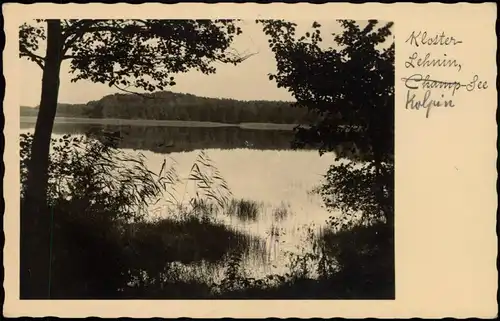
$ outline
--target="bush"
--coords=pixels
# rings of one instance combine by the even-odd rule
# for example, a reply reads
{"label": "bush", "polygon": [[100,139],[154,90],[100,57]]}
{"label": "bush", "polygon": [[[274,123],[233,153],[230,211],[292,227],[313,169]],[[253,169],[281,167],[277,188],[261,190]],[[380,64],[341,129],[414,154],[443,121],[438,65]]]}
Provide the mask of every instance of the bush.
{"label": "bush", "polygon": [[[332,165],[325,176],[325,181],[322,186],[315,190],[321,195],[328,210],[333,211],[339,211],[343,214],[344,222],[356,223],[361,221],[367,224],[371,224],[385,219],[384,214],[393,215],[394,189],[394,166],[391,164],[381,164],[381,174],[378,178],[375,172],[376,169],[373,163],[358,164],[353,162],[349,162],[336,165]],[[382,188],[382,198],[378,197],[375,191]],[[382,205],[385,209],[385,213],[380,211]],[[340,224],[340,219],[335,221]]]}
{"label": "bush", "polygon": [[339,272],[328,274],[322,274],[323,278],[328,279],[341,287],[343,296],[350,298],[393,298],[395,289],[394,284],[394,230],[385,223],[381,222],[373,225],[358,225],[338,231],[327,229],[319,236],[319,245],[326,256],[334,259]]}
{"label": "bush", "polygon": [[[50,155],[48,190],[48,199],[49,213],[42,213],[43,225],[51,230],[52,246],[51,253],[51,296],[65,298],[106,297],[113,296],[129,277],[122,253],[125,224],[142,221],[147,212],[149,204],[154,203],[163,193],[169,183],[168,172],[162,169],[158,175],[148,170],[143,156],[131,156],[115,148],[117,138],[109,134],[99,140],[92,136],[76,137],[65,135],[57,140],[52,138],[52,151]],[[26,208],[23,203],[32,139],[31,134],[23,134],[20,141],[21,149],[21,211]],[[31,242],[29,246],[44,247],[45,245]],[[36,249],[21,248],[22,251],[31,251]],[[23,239],[32,237],[22,234]]]}

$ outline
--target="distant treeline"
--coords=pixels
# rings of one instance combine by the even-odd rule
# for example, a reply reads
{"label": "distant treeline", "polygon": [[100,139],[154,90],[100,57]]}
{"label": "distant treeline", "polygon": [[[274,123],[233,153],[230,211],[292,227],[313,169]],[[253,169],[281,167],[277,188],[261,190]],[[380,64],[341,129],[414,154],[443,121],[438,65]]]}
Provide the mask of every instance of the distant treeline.
{"label": "distant treeline", "polygon": [[[176,120],[191,121],[204,121],[228,123],[244,123],[248,122],[265,123],[296,124],[306,124],[315,120],[317,116],[308,112],[306,108],[292,106],[292,102],[272,101],[241,101],[237,100],[199,97],[191,94],[186,94],[165,91],[146,95],[126,94],[115,94],[106,96],[97,101],[91,101],[86,104],[58,104],[57,116],[62,117],[105,118],[134,119]],[[37,108],[21,106],[21,116],[32,116],[37,115]]]}

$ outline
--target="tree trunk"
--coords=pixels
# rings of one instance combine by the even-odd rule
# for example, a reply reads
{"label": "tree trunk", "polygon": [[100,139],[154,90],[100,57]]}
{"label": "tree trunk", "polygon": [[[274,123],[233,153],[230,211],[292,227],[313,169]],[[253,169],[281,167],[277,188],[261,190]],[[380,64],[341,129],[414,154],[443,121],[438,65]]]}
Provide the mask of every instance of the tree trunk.
{"label": "tree trunk", "polygon": [[[393,228],[394,220],[394,215],[393,206],[389,206],[388,202],[392,201],[387,198],[384,192],[384,188],[390,189],[390,187],[387,183],[387,173],[382,173],[382,164],[388,152],[386,144],[388,139],[395,139],[392,137],[387,137],[387,128],[384,126],[393,126],[393,124],[388,124],[386,119],[387,113],[377,110],[371,110],[367,108],[370,112],[368,116],[368,130],[369,140],[371,144],[372,152],[372,159],[375,169],[375,189],[374,194],[376,201],[379,206],[379,210],[381,214],[385,219],[387,225],[391,228]],[[383,108],[390,108],[390,106],[387,99],[381,103],[379,102]],[[393,195],[390,192],[389,195]]]}
{"label": "tree trunk", "polygon": [[376,186],[375,195],[377,202],[380,207],[380,211],[386,220],[387,225],[393,227],[394,221],[394,214],[392,210],[390,210],[388,202],[391,201],[384,194],[384,188],[390,188],[387,184],[387,173],[382,173],[382,158],[378,151],[374,149],[374,156],[375,178]]}
{"label": "tree trunk", "polygon": [[384,137],[381,137],[381,130],[375,126],[372,127],[376,127],[371,130],[371,138],[372,143],[373,159],[375,170],[375,197],[380,209],[381,214],[386,220],[387,226],[393,227],[393,219],[394,213],[388,208],[387,203],[389,201],[384,194],[384,187],[388,188],[385,175],[382,171],[382,165],[383,157],[380,145]]}
{"label": "tree trunk", "polygon": [[56,112],[59,88],[59,77],[61,62],[62,41],[60,20],[47,20],[47,45],[45,61],[43,72],[41,100],[31,150],[31,157],[28,169],[26,196],[21,212],[21,298],[45,298],[49,296],[49,265],[50,215],[47,205],[47,193],[49,156],[51,136]]}

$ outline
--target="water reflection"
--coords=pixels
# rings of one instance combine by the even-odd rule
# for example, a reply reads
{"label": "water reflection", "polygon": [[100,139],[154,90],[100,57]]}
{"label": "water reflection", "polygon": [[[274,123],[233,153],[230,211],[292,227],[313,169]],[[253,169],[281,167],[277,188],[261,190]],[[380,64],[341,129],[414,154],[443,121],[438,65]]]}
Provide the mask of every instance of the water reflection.
{"label": "water reflection", "polygon": [[[89,132],[98,132],[102,131],[119,133],[121,139],[119,147],[126,149],[145,150],[160,153],[171,153],[210,149],[240,149],[267,150],[290,150],[294,136],[294,130],[258,129],[243,128],[235,126],[231,127],[203,127],[155,126],[120,125],[82,124],[76,123],[55,123],[53,130],[53,134],[81,134]],[[354,143],[344,143],[335,146],[335,153],[346,157],[355,158],[363,157],[360,151]],[[21,123],[21,131],[33,131],[34,123]],[[317,151],[315,147],[307,146],[301,150]]]}
{"label": "water reflection", "polygon": [[[119,147],[131,154],[140,152],[146,156],[148,169],[158,173],[167,155],[176,162],[176,170],[181,180],[175,188],[177,199],[186,202],[195,195],[195,187],[187,181],[192,165],[202,149],[210,157],[228,184],[233,196],[229,208],[220,213],[215,213],[219,222],[247,235],[258,238],[261,242],[253,242],[253,248],[248,251],[242,262],[251,275],[258,277],[271,273],[279,273],[286,270],[286,251],[296,252],[304,249],[307,228],[313,225],[315,230],[320,229],[330,214],[323,208],[320,198],[308,192],[320,183],[321,178],[334,160],[333,154],[329,153],[320,157],[316,150],[291,150],[290,145],[293,138],[293,132],[284,130],[255,130],[232,127],[198,128],[194,127],[126,126],[111,126],[68,124],[56,124],[53,132],[55,136],[66,134],[80,134],[93,130],[119,131],[123,139]],[[155,205],[154,214],[164,218],[172,214],[171,204],[164,200]],[[33,132],[32,125],[21,124],[22,132]],[[189,269],[200,269],[205,263],[188,264]],[[222,272],[216,269],[217,275]],[[206,269],[215,269],[211,266]]]}
{"label": "water reflection", "polygon": [[[290,130],[271,130],[245,129],[238,127],[183,127],[161,126],[102,125],[92,124],[55,124],[53,134],[81,134],[90,131],[104,130],[111,132],[119,132],[122,138],[120,148],[147,150],[159,153],[166,153],[181,152],[208,149],[226,149],[249,148],[257,150],[283,150],[290,149],[294,133]],[[33,128],[33,124],[21,123],[21,130],[29,130]]]}
{"label": "water reflection", "polygon": [[[307,193],[320,182],[322,176],[333,161],[333,155],[327,154],[321,157],[314,151],[235,149],[205,149],[206,153],[214,163],[226,181],[233,195],[233,199],[224,213],[215,213],[217,220],[237,230],[259,238],[265,242],[264,253],[261,248],[251,252],[243,259],[247,269],[257,276],[284,271],[286,262],[285,251],[295,252],[305,246],[303,233],[305,228],[313,224],[319,229],[331,214],[325,210],[319,197]],[[176,170],[182,180],[175,188],[176,198],[186,201],[195,195],[196,189],[194,184],[185,180],[189,174],[193,163],[198,155],[198,151],[168,154],[177,162]],[[148,166],[154,171],[158,171],[161,167],[166,155],[147,151],[142,151],[148,160]],[[155,207],[155,215],[167,217],[172,204],[160,201]]]}

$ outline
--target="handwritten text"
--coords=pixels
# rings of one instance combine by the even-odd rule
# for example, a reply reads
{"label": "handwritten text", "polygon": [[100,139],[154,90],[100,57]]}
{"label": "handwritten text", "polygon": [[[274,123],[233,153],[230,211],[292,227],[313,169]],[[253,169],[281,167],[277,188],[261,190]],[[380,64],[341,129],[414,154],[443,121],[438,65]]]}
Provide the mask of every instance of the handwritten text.
{"label": "handwritten text", "polygon": [[[429,118],[432,109],[437,108],[452,108],[456,107],[455,96],[457,92],[469,92],[486,90],[489,87],[487,81],[480,79],[479,75],[475,74],[467,81],[451,80],[458,75],[452,72],[462,72],[462,63],[451,54],[447,53],[442,53],[443,49],[448,48],[452,50],[458,45],[464,43],[459,38],[448,34],[444,32],[432,34],[425,31],[412,31],[405,43],[413,47],[415,51],[405,59],[404,65],[407,70],[413,70],[414,73],[401,79],[406,87],[405,105],[405,109],[410,110],[426,110],[426,118]],[[432,69],[450,70],[448,81],[431,75]],[[430,48],[434,46],[441,46],[440,53]],[[427,70],[423,73],[417,73],[421,70]]]}

